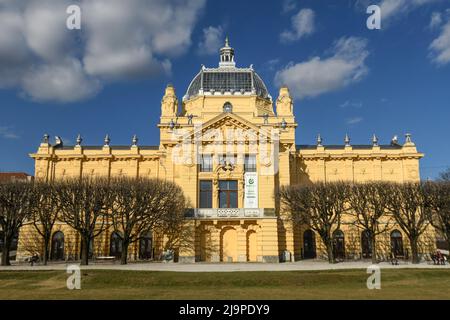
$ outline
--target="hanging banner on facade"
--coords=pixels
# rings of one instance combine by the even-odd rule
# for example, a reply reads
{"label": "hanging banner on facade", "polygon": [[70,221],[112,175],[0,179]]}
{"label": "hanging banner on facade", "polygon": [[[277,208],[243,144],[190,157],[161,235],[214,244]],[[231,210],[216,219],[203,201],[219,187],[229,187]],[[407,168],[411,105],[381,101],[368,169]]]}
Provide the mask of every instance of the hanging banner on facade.
{"label": "hanging banner on facade", "polygon": [[244,176],[245,180],[244,199],[244,207],[247,208],[258,208],[258,177],[256,172],[247,172]]}

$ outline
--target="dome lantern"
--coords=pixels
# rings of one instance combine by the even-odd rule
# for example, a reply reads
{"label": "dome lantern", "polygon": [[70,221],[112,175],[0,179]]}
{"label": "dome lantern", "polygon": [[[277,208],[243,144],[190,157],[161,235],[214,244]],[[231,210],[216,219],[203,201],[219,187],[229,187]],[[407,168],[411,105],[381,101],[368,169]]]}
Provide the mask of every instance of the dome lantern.
{"label": "dome lantern", "polygon": [[234,49],[233,48],[229,46],[229,40],[227,36],[225,40],[225,45],[220,50],[220,55],[219,68],[226,67],[235,67],[234,53]]}

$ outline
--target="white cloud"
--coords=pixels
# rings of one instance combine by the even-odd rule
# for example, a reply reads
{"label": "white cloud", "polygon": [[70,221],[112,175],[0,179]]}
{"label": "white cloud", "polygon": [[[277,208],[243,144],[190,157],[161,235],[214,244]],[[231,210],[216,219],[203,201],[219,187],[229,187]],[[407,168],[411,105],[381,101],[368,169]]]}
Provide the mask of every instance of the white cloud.
{"label": "white cloud", "polygon": [[442,23],[442,14],[438,12],[433,12],[431,16],[429,27],[431,29],[433,29],[440,26]]}
{"label": "white cloud", "polygon": [[337,90],[362,80],[367,75],[368,71],[365,61],[369,53],[367,49],[367,40],[362,38],[352,37],[344,37],[337,40],[331,51],[332,55],[326,58],[314,57],[307,61],[294,64],[290,63],[283,69],[277,72],[275,76],[275,82],[278,86],[283,85],[288,85],[294,97],[300,99],[307,97],[314,97],[328,92]]}
{"label": "white cloud", "polygon": [[379,5],[381,10],[382,22],[384,26],[386,22],[388,23],[392,20],[421,6],[435,2],[438,2],[442,0],[382,0]]}
{"label": "white cloud", "polygon": [[218,54],[219,49],[223,46],[224,40],[223,32],[223,28],[220,26],[216,27],[210,26],[203,29],[203,36],[201,42],[199,43],[198,50],[199,54],[211,55],[212,54]]}
{"label": "white cloud", "polygon": [[340,105],[340,107],[344,109],[347,108],[361,108],[363,105],[364,104],[360,101],[356,101],[346,100],[345,102]]}
{"label": "white cloud", "polygon": [[297,7],[297,5],[296,0],[284,0],[282,4],[282,13],[287,13],[292,11],[296,9]]}
{"label": "white cloud", "polygon": [[302,9],[295,15],[291,18],[292,30],[287,30],[283,31],[280,35],[280,40],[283,42],[290,42],[295,41],[307,36],[311,35],[315,30],[315,14],[313,10],[309,9]]}
{"label": "white cloud", "polygon": [[0,137],[1,137],[5,139],[17,139],[21,138],[12,130],[12,127],[8,126],[0,126]]}
{"label": "white cloud", "polygon": [[439,65],[443,65],[449,63],[450,63],[450,20],[446,24],[441,27],[440,33],[438,37],[432,41],[429,47],[430,52],[430,56],[433,62]]}
{"label": "white cloud", "polygon": [[87,76],[78,60],[73,59],[69,59],[61,64],[44,64],[30,70],[24,77],[22,87],[24,91],[24,95],[29,97],[32,100],[44,102],[51,101],[61,103],[72,102],[89,98],[95,95],[101,87],[100,82]]}
{"label": "white cloud", "polygon": [[0,88],[16,87],[27,97],[36,101],[72,102],[91,97],[100,90],[104,82],[115,81],[168,74],[171,72],[171,58],[184,54],[191,44],[191,35],[199,14],[206,0],[127,0],[80,0],[82,11],[82,31],[69,31],[66,27],[66,7],[74,1],[66,0],[0,0],[0,84]]}
{"label": "white cloud", "polygon": [[346,123],[348,124],[346,125],[353,125],[359,123],[363,121],[363,118],[361,117],[355,117],[347,119]]}
{"label": "white cloud", "polygon": [[262,65],[262,68],[263,70],[274,71],[276,67],[280,64],[281,61],[280,58],[274,58],[269,60]]}

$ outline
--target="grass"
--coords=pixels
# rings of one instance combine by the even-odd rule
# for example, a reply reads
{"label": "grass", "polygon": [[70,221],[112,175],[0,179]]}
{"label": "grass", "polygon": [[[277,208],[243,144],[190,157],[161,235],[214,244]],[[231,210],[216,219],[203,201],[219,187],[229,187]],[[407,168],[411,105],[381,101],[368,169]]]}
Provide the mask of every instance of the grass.
{"label": "grass", "polygon": [[82,289],[70,291],[66,287],[67,274],[63,271],[0,271],[0,300],[13,299],[206,299],[315,299],[450,299],[450,270],[397,269],[399,270],[382,270],[381,290],[368,290],[365,283],[369,275],[363,270],[315,271],[257,272],[195,273],[133,271],[86,270],[82,271]]}

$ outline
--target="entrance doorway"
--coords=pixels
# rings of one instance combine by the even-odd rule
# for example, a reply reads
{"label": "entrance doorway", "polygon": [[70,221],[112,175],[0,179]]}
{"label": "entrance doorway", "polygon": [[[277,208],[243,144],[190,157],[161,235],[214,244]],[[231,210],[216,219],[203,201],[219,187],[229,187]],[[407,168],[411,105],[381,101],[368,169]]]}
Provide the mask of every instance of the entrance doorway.
{"label": "entrance doorway", "polygon": [[237,262],[237,232],[234,228],[230,227],[223,230],[221,236],[221,261],[224,262]]}

